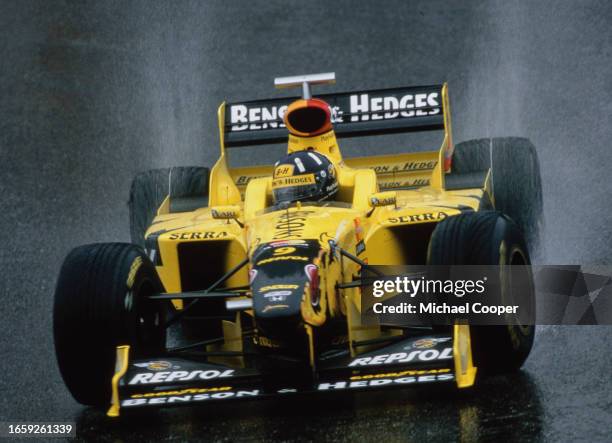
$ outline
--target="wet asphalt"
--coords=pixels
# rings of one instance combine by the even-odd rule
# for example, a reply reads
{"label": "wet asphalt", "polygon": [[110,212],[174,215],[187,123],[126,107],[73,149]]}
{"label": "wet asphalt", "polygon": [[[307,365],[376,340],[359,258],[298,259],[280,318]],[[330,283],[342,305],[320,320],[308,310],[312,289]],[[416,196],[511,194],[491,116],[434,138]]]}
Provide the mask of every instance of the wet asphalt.
{"label": "wet asphalt", "polygon": [[[90,1],[1,0],[0,5],[0,215],[0,312],[3,329],[0,339],[0,420],[75,420],[79,439],[104,441],[193,440],[228,441],[252,440],[429,441],[612,441],[612,327],[540,327],[534,348],[521,373],[489,379],[470,391],[405,390],[208,405],[198,408],[170,409],[109,421],[102,411],[80,407],[68,394],[56,368],[51,332],[51,310],[54,285],[62,259],[71,248],[83,243],[128,240],[127,195],[132,176],[145,169],[178,165],[210,165],[218,154],[215,112],[219,102],[275,96],[273,76],[335,71],[339,82],[325,91],[450,82],[455,141],[488,136],[526,136],[537,146],[542,170],[546,224],[544,242],[534,261],[551,264],[610,264],[612,260],[612,180],[610,176],[612,128],[612,4],[606,1],[420,1],[358,2]],[[359,140],[346,145],[351,153],[370,153],[406,147],[407,139],[395,135],[381,140]],[[241,155],[243,160],[273,158],[272,151],[259,150]]]}

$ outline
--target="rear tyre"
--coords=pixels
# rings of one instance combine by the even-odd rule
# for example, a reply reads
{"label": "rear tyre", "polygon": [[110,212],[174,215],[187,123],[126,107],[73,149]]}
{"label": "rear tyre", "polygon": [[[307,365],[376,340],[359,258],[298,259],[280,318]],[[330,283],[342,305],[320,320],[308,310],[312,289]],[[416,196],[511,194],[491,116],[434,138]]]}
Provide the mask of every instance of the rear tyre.
{"label": "rear tyre", "polygon": [[207,205],[209,169],[204,167],[175,167],[149,170],[139,174],[133,179],[130,191],[129,206],[131,242],[144,248],[144,235],[156,214],[159,207],[166,197],[170,194],[171,202],[171,212],[190,211]]}
{"label": "rear tyre", "polygon": [[[511,219],[497,212],[490,211],[466,213],[445,219],[436,226],[431,237],[428,254],[428,265],[530,265],[530,260],[520,228]],[[535,330],[534,326],[505,325],[495,326],[470,326],[474,364],[485,374],[496,374],[518,370],[528,356],[533,344]],[[530,292],[524,299],[534,302],[535,296],[532,284],[528,284]],[[507,277],[502,275],[500,281],[509,281]],[[507,272],[507,267],[503,266],[500,272]],[[528,281],[532,282],[530,274]]]}
{"label": "rear tyre", "polygon": [[55,292],[53,322],[56,356],[61,374],[70,392],[78,402],[88,405],[104,406],[110,402],[111,384],[118,345],[130,345],[130,358],[156,356],[165,348],[166,331],[163,327],[165,312],[163,303],[147,299],[150,295],[164,291],[154,267],[142,250],[134,245],[118,243],[82,245],[70,251],[62,266]]}
{"label": "rear tyre", "polygon": [[461,174],[485,170],[491,167],[493,176],[493,189],[495,201],[495,209],[507,215],[518,224],[524,235],[530,252],[533,257],[540,244],[540,234],[543,221],[543,209],[542,188],[539,162],[536,149],[528,139],[515,137],[490,138],[471,140],[457,144],[453,156],[453,171]]}

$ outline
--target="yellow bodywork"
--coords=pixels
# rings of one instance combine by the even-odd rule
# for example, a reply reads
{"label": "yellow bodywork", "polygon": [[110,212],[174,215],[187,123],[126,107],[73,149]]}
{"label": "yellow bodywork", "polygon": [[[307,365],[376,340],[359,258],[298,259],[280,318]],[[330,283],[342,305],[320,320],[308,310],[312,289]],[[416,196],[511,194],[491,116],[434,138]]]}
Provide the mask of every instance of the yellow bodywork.
{"label": "yellow bodywork", "polygon": [[[183,213],[169,213],[167,198],[145,236],[156,234],[161,264],[156,268],[166,291],[170,293],[204,288],[184,288],[181,281],[180,248],[195,242],[202,247],[201,268],[205,268],[212,263],[225,273],[250,255],[257,245],[277,240],[300,239],[317,239],[329,258],[329,240],[334,240],[339,246],[370,264],[387,265],[424,264],[422,255],[418,257],[410,252],[411,244],[404,239],[415,229],[420,228],[418,239],[428,235],[438,221],[466,210],[479,211],[483,200],[492,201],[488,177],[482,188],[446,190],[445,177],[450,171],[450,160],[453,151],[448,89],[445,84],[442,90],[444,121],[444,136],[440,149],[432,152],[418,152],[344,159],[333,130],[315,137],[288,136],[288,152],[312,148],[328,157],[336,167],[339,189],[336,199],[344,205],[314,206],[306,203],[284,210],[272,210],[272,164],[248,167],[230,168],[224,143],[224,123],[225,103],[218,110],[221,154],[211,171],[209,186],[209,207]],[[309,312],[306,302],[302,311],[312,349],[312,330],[331,317],[346,317],[349,343],[399,332],[394,330],[382,332],[379,326],[364,326],[361,321],[361,294],[359,288],[336,290],[336,283],[349,283],[360,274],[359,265],[349,260],[336,260],[318,264],[325,271],[321,273],[322,298],[326,308],[319,313]],[[395,205],[371,208],[368,200],[373,193],[393,189],[397,195]],[[231,205],[240,211],[236,220],[214,219],[210,208]],[[238,350],[236,339],[240,327],[238,319],[235,324],[222,327],[228,336],[221,349]],[[222,285],[228,287],[248,285],[248,266],[243,268]],[[472,383],[471,359],[464,375],[460,379],[463,387]],[[463,344],[470,339],[463,329],[457,329],[454,334],[461,334]],[[180,310],[183,304],[176,299],[174,306]],[[359,348],[360,353],[372,349],[365,346]],[[365,249],[357,251],[359,241]],[[351,348],[351,354],[356,355],[358,350]]]}

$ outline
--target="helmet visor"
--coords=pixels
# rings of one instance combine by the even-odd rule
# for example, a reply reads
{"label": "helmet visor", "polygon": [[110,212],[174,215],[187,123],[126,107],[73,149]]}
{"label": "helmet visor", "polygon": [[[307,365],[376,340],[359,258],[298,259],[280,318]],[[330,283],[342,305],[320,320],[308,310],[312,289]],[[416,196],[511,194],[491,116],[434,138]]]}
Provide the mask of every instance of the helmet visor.
{"label": "helmet visor", "polygon": [[275,203],[292,202],[294,201],[317,200],[322,196],[318,195],[321,193],[320,185],[315,179],[314,174],[306,174],[302,175],[278,178],[273,179],[272,187]]}
{"label": "helmet visor", "polygon": [[304,201],[313,200],[318,200],[320,192],[317,185],[305,185],[303,186],[299,186],[284,188],[275,189],[273,192],[274,198],[276,204],[286,202]]}

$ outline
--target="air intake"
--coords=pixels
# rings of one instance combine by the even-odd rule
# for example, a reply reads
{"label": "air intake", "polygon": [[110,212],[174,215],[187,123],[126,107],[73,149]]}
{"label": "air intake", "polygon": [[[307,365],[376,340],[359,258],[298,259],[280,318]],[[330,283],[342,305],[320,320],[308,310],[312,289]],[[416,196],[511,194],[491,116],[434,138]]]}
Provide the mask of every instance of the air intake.
{"label": "air intake", "polygon": [[294,135],[304,137],[309,137],[319,135],[332,130],[330,106],[324,101],[317,99],[299,99],[290,104],[284,116],[285,124],[290,132]]}

